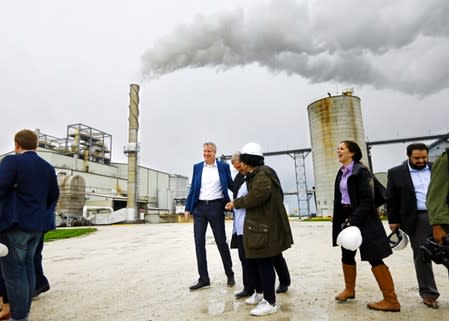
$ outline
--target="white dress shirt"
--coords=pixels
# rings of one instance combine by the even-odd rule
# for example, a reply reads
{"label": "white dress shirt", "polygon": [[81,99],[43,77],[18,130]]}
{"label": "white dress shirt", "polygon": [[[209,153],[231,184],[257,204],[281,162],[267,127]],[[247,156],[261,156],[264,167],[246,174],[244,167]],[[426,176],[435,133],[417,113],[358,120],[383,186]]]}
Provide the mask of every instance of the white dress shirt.
{"label": "white dress shirt", "polygon": [[218,167],[217,167],[216,160],[213,165],[209,165],[204,162],[204,165],[202,173],[200,194],[199,195],[199,200],[211,200],[220,199],[224,197],[219,177]]}
{"label": "white dress shirt", "polygon": [[417,210],[427,210],[426,205],[426,200],[427,192],[430,181],[430,169],[428,165],[424,168],[420,170],[413,169],[408,162],[408,165],[413,184],[416,195],[417,205]]}

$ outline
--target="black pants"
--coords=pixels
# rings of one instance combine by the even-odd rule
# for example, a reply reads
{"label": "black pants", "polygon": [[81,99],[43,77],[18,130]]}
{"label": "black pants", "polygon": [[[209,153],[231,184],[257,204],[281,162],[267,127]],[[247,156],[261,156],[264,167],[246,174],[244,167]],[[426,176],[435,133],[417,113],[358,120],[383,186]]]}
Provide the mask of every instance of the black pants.
{"label": "black pants", "polygon": [[437,289],[433,271],[432,262],[425,261],[423,253],[419,247],[424,244],[425,240],[430,236],[432,236],[432,228],[428,220],[428,212],[417,213],[416,224],[416,228],[414,233],[409,234],[411,246],[413,253],[413,257],[417,280],[418,281],[419,293],[422,298],[432,298],[437,299],[440,295]]}
{"label": "black pants", "polygon": [[207,204],[198,204],[193,211],[194,227],[194,235],[198,272],[201,280],[205,282],[210,282],[207,265],[206,250],[206,246],[205,242],[207,226],[210,224],[214,237],[214,238],[222,260],[226,276],[233,276],[232,263],[229,246],[226,241],[225,225],[224,218],[224,200],[222,201],[218,201]]}
{"label": "black pants", "polygon": [[[243,235],[237,235],[237,245],[239,257],[242,267],[242,274],[244,290],[249,291],[247,292],[252,293],[258,288],[256,292],[260,293],[263,291],[261,283],[259,277],[251,279],[248,269],[248,259],[245,258],[245,255],[243,241]],[[273,265],[277,275],[278,275],[280,285],[290,286],[291,280],[289,270],[285,259],[282,254],[282,253],[272,258]]]}
{"label": "black pants", "polygon": [[291,280],[289,270],[285,259],[281,253],[273,258],[273,264],[277,275],[279,279],[279,282],[281,285],[290,286],[291,282]]}
{"label": "black pants", "polygon": [[267,258],[247,259],[248,266],[248,270],[250,281],[257,293],[261,293],[263,292],[265,300],[272,304],[276,303],[275,290],[275,272],[273,264],[273,257]]}
{"label": "black pants", "polygon": [[251,278],[249,274],[248,267],[248,261],[245,257],[245,255],[243,243],[243,235],[237,235],[237,246],[238,250],[239,258],[241,262],[242,270],[242,275],[244,290],[248,291],[249,293],[253,293],[255,290],[255,286],[254,282],[251,282]]}
{"label": "black pants", "polygon": [[0,296],[3,297],[3,303],[9,303],[9,302],[6,290],[5,282],[3,278],[1,268],[1,264],[0,267]]}

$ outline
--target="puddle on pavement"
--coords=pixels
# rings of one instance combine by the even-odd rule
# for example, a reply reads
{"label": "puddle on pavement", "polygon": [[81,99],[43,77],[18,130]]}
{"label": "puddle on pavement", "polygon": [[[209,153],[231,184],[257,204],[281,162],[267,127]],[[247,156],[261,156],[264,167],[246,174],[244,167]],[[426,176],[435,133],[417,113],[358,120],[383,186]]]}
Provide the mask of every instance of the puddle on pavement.
{"label": "puddle on pavement", "polygon": [[222,315],[226,312],[230,312],[237,311],[239,306],[241,305],[241,303],[232,299],[233,300],[212,300],[208,302],[207,311],[204,311],[211,315],[216,316]]}

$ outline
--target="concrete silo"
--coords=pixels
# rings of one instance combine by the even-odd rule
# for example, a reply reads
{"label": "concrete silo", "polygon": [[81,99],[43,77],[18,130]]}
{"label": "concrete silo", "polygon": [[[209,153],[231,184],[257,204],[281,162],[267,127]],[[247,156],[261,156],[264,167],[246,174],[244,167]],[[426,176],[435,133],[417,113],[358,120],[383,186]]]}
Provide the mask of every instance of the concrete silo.
{"label": "concrete silo", "polygon": [[360,98],[352,95],[352,91],[348,91],[338,96],[332,96],[317,100],[308,106],[309,125],[312,150],[316,199],[317,213],[318,216],[331,216],[333,211],[334,185],[336,174],[341,165],[338,161],[336,151],[338,144],[343,140],[351,140],[358,143],[362,151],[363,155],[362,162],[368,165],[367,158],[367,153],[361,109]]}

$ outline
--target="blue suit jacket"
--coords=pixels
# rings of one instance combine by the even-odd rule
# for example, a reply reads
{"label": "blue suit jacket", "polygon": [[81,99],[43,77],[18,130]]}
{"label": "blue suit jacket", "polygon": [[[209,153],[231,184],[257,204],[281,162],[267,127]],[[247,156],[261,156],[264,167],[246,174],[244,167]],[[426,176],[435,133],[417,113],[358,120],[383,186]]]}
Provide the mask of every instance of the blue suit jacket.
{"label": "blue suit jacket", "polygon": [[32,151],[28,151],[21,154],[9,155],[5,157],[0,164],[0,231],[4,231],[16,226],[25,231],[30,231],[45,232],[55,228],[55,209],[59,194],[59,189],[55,172],[53,166],[38,156],[36,152]]}
{"label": "blue suit jacket", "polygon": [[[199,198],[201,186],[202,173],[204,165],[204,162],[201,162],[194,165],[193,169],[193,173],[191,185],[189,193],[186,202],[185,211],[192,212]],[[229,164],[216,160],[218,171],[224,199],[228,203],[230,200],[228,193],[228,189],[231,190],[233,189],[233,178],[232,180]]]}

